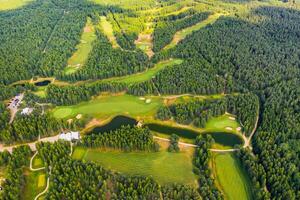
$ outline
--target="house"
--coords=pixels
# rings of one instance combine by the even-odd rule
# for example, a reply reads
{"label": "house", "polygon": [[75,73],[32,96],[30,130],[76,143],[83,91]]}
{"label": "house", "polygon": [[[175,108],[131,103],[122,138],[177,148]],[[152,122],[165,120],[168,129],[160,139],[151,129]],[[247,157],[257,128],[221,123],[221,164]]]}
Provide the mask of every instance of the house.
{"label": "house", "polygon": [[66,133],[62,133],[59,135],[59,139],[67,141],[78,140],[80,139],[80,135],[79,132],[74,132],[73,131]]}
{"label": "house", "polygon": [[21,113],[23,115],[28,115],[32,113],[33,109],[34,108],[29,108],[27,107],[23,109]]}

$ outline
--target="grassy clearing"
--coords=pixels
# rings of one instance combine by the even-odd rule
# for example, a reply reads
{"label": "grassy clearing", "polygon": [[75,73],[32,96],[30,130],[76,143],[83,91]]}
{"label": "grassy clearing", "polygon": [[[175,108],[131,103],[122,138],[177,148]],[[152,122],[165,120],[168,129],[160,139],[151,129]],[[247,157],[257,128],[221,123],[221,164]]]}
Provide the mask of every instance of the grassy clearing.
{"label": "grassy clearing", "polygon": [[76,148],[73,155],[73,158],[80,158],[89,161],[93,161],[108,169],[131,175],[136,175],[151,176],[157,181],[162,184],[173,183],[175,182],[193,185],[196,185],[196,175],[192,171],[192,157],[190,152],[186,151],[179,153],[170,153],[162,149],[160,152],[136,152],[126,153],[118,151],[106,151],[98,149],[88,149]]}
{"label": "grassy clearing", "polygon": [[169,44],[163,49],[167,50],[174,47],[178,44],[178,42],[182,40],[188,35],[192,34],[192,32],[196,31],[206,26],[215,22],[221,16],[225,14],[220,13],[216,13],[211,15],[207,18],[207,19],[196,24],[187,28],[183,29],[179,31],[174,35],[173,39],[170,44]]}
{"label": "grassy clearing", "polygon": [[169,59],[171,60],[162,61],[155,65],[154,67],[150,68],[143,72],[130,75],[126,76],[112,78],[104,80],[105,81],[120,82],[129,84],[138,83],[152,79],[157,73],[167,67],[169,67],[180,64],[183,62],[181,59]]}
{"label": "grassy clearing", "polygon": [[68,61],[68,65],[65,69],[65,73],[68,74],[74,73],[75,72],[83,66],[81,65],[84,65],[88,57],[89,52],[92,50],[92,42],[96,39],[95,30],[94,26],[93,26],[90,18],[88,18],[87,21],[86,25],[83,31],[80,42],[76,47],[77,50],[76,51]]}
{"label": "grassy clearing", "polygon": [[25,172],[25,184],[22,195],[21,194],[22,199],[26,200],[30,199],[34,199],[36,195],[37,195],[45,189],[46,185],[46,175],[44,171],[32,172],[27,169]]}
{"label": "grassy clearing", "polygon": [[[231,131],[229,132],[234,132],[238,133],[237,128],[240,127],[239,123],[235,120],[234,116],[227,114],[217,117],[215,117],[211,119],[206,123],[205,130],[211,132],[226,132]],[[230,130],[231,129],[233,130]]]}
{"label": "grassy clearing", "polygon": [[222,190],[227,200],[252,199],[252,195],[250,185],[250,181],[242,167],[240,163],[233,153],[227,153],[225,154],[214,154],[213,159],[213,171],[216,178],[217,184]]}
{"label": "grassy clearing", "polygon": [[5,10],[9,10],[18,8],[23,6],[29,3],[34,0],[0,0],[0,11]]}
{"label": "grassy clearing", "polygon": [[101,29],[103,32],[107,37],[111,43],[113,48],[118,48],[119,46],[116,39],[114,35],[112,26],[105,16],[101,16],[100,19],[100,23]]}
{"label": "grassy clearing", "polygon": [[33,166],[33,168],[39,168],[44,167],[44,165],[43,161],[40,157],[39,155],[36,155],[33,160],[33,164],[32,162]]}
{"label": "grassy clearing", "polygon": [[129,95],[118,95],[116,96],[100,96],[90,101],[81,103],[73,106],[60,106],[54,109],[53,113],[56,118],[68,118],[76,116],[78,114],[87,115],[99,118],[104,117],[108,117],[114,115],[128,115],[137,117],[138,116],[142,116],[153,115],[162,103],[162,100],[158,97],[152,97],[150,103],[148,103],[144,100],[142,100],[138,97],[133,96]]}

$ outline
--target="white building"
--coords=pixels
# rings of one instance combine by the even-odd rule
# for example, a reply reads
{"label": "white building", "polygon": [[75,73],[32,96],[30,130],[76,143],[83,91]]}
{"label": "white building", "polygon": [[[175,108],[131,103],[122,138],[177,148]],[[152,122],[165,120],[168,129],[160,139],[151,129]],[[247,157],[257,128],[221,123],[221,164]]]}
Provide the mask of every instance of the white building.
{"label": "white building", "polygon": [[78,140],[80,139],[80,135],[79,132],[74,132],[73,131],[66,133],[62,133],[59,135],[59,139],[67,141]]}
{"label": "white building", "polygon": [[29,108],[27,107],[23,109],[21,113],[23,115],[28,115],[32,113],[33,109],[34,108]]}

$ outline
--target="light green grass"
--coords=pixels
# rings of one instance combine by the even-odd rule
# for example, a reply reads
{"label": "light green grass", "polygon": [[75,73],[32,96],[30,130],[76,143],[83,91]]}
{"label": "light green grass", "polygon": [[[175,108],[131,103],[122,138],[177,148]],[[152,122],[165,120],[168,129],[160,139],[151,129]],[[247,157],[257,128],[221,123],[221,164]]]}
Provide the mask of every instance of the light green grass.
{"label": "light green grass", "polygon": [[219,13],[215,13],[215,14],[210,15],[207,19],[200,22],[194,25],[181,30],[177,32],[176,33],[173,38],[173,39],[170,44],[169,44],[163,49],[167,50],[174,47],[178,44],[178,42],[182,40],[188,35],[192,34],[193,32],[198,30],[206,26],[215,22],[218,18],[224,14]]}
{"label": "light green grass", "polygon": [[21,194],[21,199],[27,200],[32,199],[34,199],[36,195],[37,195],[45,189],[46,185],[46,176],[44,171],[33,172],[28,170],[26,170],[25,173],[25,184],[22,195]]}
{"label": "light green grass", "polygon": [[185,184],[196,185],[197,179],[196,175],[192,171],[192,158],[189,152],[174,153],[170,153],[163,150],[159,152],[135,152],[127,153],[116,151],[106,151],[94,149],[89,149],[84,154],[82,148],[78,150],[81,152],[76,154],[77,149],[76,148],[74,154],[76,158],[80,154],[81,156],[84,155],[82,159],[89,161],[93,161],[108,169],[126,174],[132,175],[136,175],[151,176],[157,181],[161,184],[174,183],[176,182]]}
{"label": "light green grass", "polygon": [[228,153],[224,154],[218,154],[214,155],[214,164],[215,166],[214,173],[216,177],[217,183],[221,188],[227,200],[239,200],[244,199],[242,200],[252,199],[252,197],[249,179],[243,169],[240,163],[237,159],[233,153]]}
{"label": "light green grass", "polygon": [[[240,127],[239,123],[234,119],[230,119],[230,117],[235,117],[232,115],[226,114],[218,117],[214,117],[207,121],[206,126],[205,124],[205,129],[206,131],[215,132],[237,132],[237,127]],[[232,128],[232,131],[227,129],[225,128]]]}
{"label": "light green grass", "polygon": [[68,65],[65,69],[65,73],[68,74],[74,73],[75,72],[82,67],[85,63],[91,50],[92,50],[92,44],[95,39],[96,39],[95,30],[94,26],[93,26],[90,18],[88,18],[87,21],[86,25],[81,36],[81,38],[80,42],[76,47],[77,50],[75,52],[72,56],[68,61]]}
{"label": "light green grass", "polygon": [[151,98],[151,102],[146,104],[145,100],[140,100],[139,97],[128,95],[119,95],[117,96],[100,96],[93,100],[87,102],[83,102],[79,104],[72,106],[59,106],[53,110],[54,117],[59,118],[68,118],[73,117],[79,114],[87,115],[100,118],[102,117],[106,117],[114,115],[119,115],[142,116],[153,115],[162,103],[162,101],[159,97],[155,97]]}
{"label": "light green grass", "polygon": [[101,29],[103,32],[107,37],[111,43],[113,48],[115,48],[119,47],[119,46],[116,39],[114,35],[112,26],[105,16],[101,16],[100,19],[100,23]]}
{"label": "light green grass", "polygon": [[3,10],[9,10],[18,8],[23,6],[31,2],[32,1],[34,0],[0,0],[0,11]]}
{"label": "light green grass", "polygon": [[117,77],[109,79],[107,79],[104,81],[120,82],[128,84],[138,83],[152,79],[157,73],[167,67],[169,67],[180,64],[183,62],[181,59],[171,59],[169,60],[168,60],[160,62],[153,67],[143,72],[126,76],[121,77]]}
{"label": "light green grass", "polygon": [[44,165],[43,161],[40,157],[39,155],[36,155],[33,160],[33,164],[32,162],[33,166],[33,168],[39,168],[44,167]]}

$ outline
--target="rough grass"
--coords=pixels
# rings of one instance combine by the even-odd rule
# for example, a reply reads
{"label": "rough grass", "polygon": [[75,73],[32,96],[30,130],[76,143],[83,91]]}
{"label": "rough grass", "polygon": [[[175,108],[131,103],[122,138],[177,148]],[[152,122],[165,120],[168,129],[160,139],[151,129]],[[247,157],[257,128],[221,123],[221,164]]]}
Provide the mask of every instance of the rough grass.
{"label": "rough grass", "polygon": [[36,155],[33,160],[33,164],[32,162],[33,168],[39,168],[44,167],[44,165],[43,161],[40,157],[39,155]]}
{"label": "rough grass", "polygon": [[84,65],[88,57],[89,53],[92,49],[92,42],[96,39],[95,30],[94,26],[93,26],[90,18],[88,18],[86,25],[81,36],[81,38],[80,42],[76,47],[77,50],[75,52],[69,59],[68,61],[68,65],[65,69],[65,73],[68,74],[74,73]]}
{"label": "rough grass", "polygon": [[198,30],[206,26],[215,22],[218,18],[224,14],[221,13],[217,13],[210,15],[207,19],[200,22],[194,25],[181,30],[177,32],[176,33],[173,38],[173,39],[170,44],[163,48],[166,50],[175,47],[178,43],[178,42],[182,40],[188,35],[192,34],[193,32]]}
{"label": "rough grass", "polygon": [[100,25],[101,29],[103,32],[107,37],[111,43],[113,48],[118,48],[119,46],[116,39],[114,35],[112,26],[105,16],[101,16],[100,19]]}
{"label": "rough grass", "polygon": [[223,154],[214,154],[213,159],[214,176],[216,177],[217,184],[222,190],[224,194],[226,199],[231,200],[238,200],[242,199],[244,200],[248,199],[252,199],[252,195],[250,185],[250,181],[242,167],[240,162],[237,159],[233,153],[227,153]]}
{"label": "rough grass", "polygon": [[33,172],[26,169],[25,174],[25,184],[21,198],[25,200],[34,199],[36,195],[37,195],[45,189],[46,185],[46,176],[44,171]]}
{"label": "rough grass", "polygon": [[126,174],[132,175],[136,175],[151,176],[157,181],[161,184],[173,183],[176,182],[185,184],[196,185],[197,183],[197,179],[196,175],[192,171],[192,156],[190,152],[172,153],[162,150],[159,152],[136,152],[126,153],[118,151],[107,151],[96,149],[80,149],[76,148],[72,158],[83,159],[89,161],[93,161],[108,169]]}
{"label": "rough grass", "polygon": [[32,1],[34,0],[0,0],[0,11],[3,10],[9,10],[18,8],[23,6],[27,4]]}
{"label": "rough grass", "polygon": [[59,106],[53,110],[54,117],[59,118],[68,118],[73,117],[79,114],[91,116],[99,118],[104,117],[115,115],[145,116],[152,115],[157,112],[155,111],[162,105],[162,101],[159,97],[155,97],[151,98],[151,102],[146,104],[145,100],[141,100],[137,97],[129,95],[119,95],[117,96],[100,96],[90,101],[81,103],[73,106]]}
{"label": "rough grass", "polygon": [[129,84],[138,83],[152,79],[157,73],[167,67],[169,67],[180,64],[183,62],[181,59],[168,59],[170,60],[162,61],[160,62],[153,67],[148,69],[147,70],[143,72],[130,75],[121,77],[117,77],[104,80],[107,81],[120,82]]}

